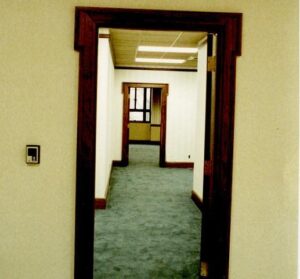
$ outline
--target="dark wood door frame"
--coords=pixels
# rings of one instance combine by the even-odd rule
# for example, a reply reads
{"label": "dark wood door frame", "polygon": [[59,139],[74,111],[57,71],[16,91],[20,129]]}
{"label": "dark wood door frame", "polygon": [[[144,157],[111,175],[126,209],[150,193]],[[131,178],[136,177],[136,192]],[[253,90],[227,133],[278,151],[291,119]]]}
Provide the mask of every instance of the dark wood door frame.
{"label": "dark wood door frame", "polygon": [[129,127],[128,129],[129,121],[129,87],[150,88],[161,88],[161,113],[160,136],[160,145],[159,166],[164,167],[166,163],[165,155],[166,153],[166,133],[167,111],[167,104],[168,88],[168,84],[144,83],[134,83],[124,82],[122,86],[123,98],[123,118],[122,141],[122,153],[121,166],[128,166],[129,142]]}
{"label": "dark wood door frame", "polygon": [[231,204],[234,115],[236,63],[236,57],[241,55],[241,38],[242,14],[232,13],[198,12],[124,9],[79,7],[75,11],[75,49],[80,52],[79,75],[77,149],[76,194],[75,245],[75,279],[93,279],[94,223],[95,136],[96,132],[97,65],[98,28],[102,27],[153,30],[167,30],[200,31],[214,33],[218,35],[217,58],[217,66],[214,133],[214,155],[210,167],[213,179],[212,188],[204,192],[204,200],[202,231],[201,256],[201,272],[203,278],[218,279],[228,278]]}

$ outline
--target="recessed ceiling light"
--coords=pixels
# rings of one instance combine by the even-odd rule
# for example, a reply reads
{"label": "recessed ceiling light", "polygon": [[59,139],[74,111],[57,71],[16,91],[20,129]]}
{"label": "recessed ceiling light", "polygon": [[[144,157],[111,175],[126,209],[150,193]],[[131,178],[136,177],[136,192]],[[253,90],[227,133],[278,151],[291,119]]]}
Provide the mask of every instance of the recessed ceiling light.
{"label": "recessed ceiling light", "polygon": [[153,46],[138,46],[138,51],[143,52],[159,52],[176,53],[196,53],[198,52],[198,48],[186,47],[171,47]]}
{"label": "recessed ceiling light", "polygon": [[135,58],[135,62],[150,63],[158,63],[175,64],[181,64],[185,62],[187,60],[181,59],[173,59],[157,58]]}

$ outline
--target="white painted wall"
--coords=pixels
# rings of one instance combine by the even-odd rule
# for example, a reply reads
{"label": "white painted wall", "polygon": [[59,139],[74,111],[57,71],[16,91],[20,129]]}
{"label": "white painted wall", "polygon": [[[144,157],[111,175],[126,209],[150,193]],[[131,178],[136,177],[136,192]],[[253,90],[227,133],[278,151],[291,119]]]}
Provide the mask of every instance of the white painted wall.
{"label": "white painted wall", "polygon": [[105,198],[112,165],[112,149],[113,147],[111,139],[112,135],[112,117],[114,81],[114,70],[110,46],[108,38],[100,38],[98,41],[98,75],[97,92],[99,92],[97,96],[97,120],[96,143],[96,163],[95,186],[95,198]]}
{"label": "white painted wall", "polygon": [[195,144],[195,156],[194,169],[193,176],[194,174],[193,185],[193,191],[203,200],[203,183],[204,161],[204,153],[205,131],[205,116],[206,106],[205,108],[206,100],[206,88],[207,66],[207,44],[205,41],[199,48],[198,54],[197,77],[197,86],[195,107],[196,117],[195,142],[198,144]]}
{"label": "white painted wall", "polygon": [[[160,83],[165,83],[169,84],[169,95],[167,99],[167,117],[166,140],[166,161],[171,162],[193,162],[195,139],[195,112],[196,92],[197,84],[196,86],[197,72],[154,71],[136,70],[115,70],[115,95],[117,99],[114,113],[115,119],[115,127],[118,132],[116,136],[116,146],[121,146],[122,124],[122,101],[123,96],[121,92],[122,82]],[[115,149],[114,158],[119,160],[121,157],[121,148]],[[188,155],[192,155],[189,160]]]}
{"label": "white painted wall", "polygon": [[[1,129],[0,144],[0,277],[12,279],[74,279],[74,252],[76,153],[78,78],[78,53],[74,51],[74,7],[84,5],[109,7],[203,11],[243,12],[242,56],[237,59],[237,76],[233,176],[229,279],[277,278],[295,279],[297,271],[297,246],[298,170],[299,111],[298,28],[298,0],[263,1],[259,0],[213,0],[162,0],[158,1],[140,0],[99,0],[67,0],[37,1],[1,0],[0,5],[0,57],[0,125]],[[25,163],[25,146],[29,143],[41,144],[41,165],[29,168]]]}

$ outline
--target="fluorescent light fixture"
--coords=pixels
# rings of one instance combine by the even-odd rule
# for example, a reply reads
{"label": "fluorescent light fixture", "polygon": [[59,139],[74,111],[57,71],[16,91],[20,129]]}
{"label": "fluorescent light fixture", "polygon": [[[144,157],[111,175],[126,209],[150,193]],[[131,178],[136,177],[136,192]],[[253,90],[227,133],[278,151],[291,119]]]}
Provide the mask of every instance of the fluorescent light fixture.
{"label": "fluorescent light fixture", "polygon": [[135,62],[148,63],[158,63],[175,64],[181,64],[185,62],[187,60],[181,59],[173,59],[157,58],[135,58]]}
{"label": "fluorescent light fixture", "polygon": [[171,47],[153,46],[138,46],[138,51],[143,52],[156,52],[173,53],[196,53],[198,52],[198,48],[186,47]]}

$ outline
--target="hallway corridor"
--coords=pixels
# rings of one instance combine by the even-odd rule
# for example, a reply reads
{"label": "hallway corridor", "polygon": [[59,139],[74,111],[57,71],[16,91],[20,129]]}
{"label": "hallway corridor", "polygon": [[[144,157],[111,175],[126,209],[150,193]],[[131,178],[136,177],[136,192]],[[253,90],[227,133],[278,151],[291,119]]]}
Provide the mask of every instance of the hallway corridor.
{"label": "hallway corridor", "polygon": [[201,213],[191,199],[193,172],[189,169],[181,169],[159,168],[158,164],[159,158],[159,146],[130,145],[129,158],[129,167],[114,167],[110,183],[110,193],[107,210],[96,210],[95,215],[94,268],[94,279],[119,278],[145,279],[150,278],[197,278],[199,264]]}

